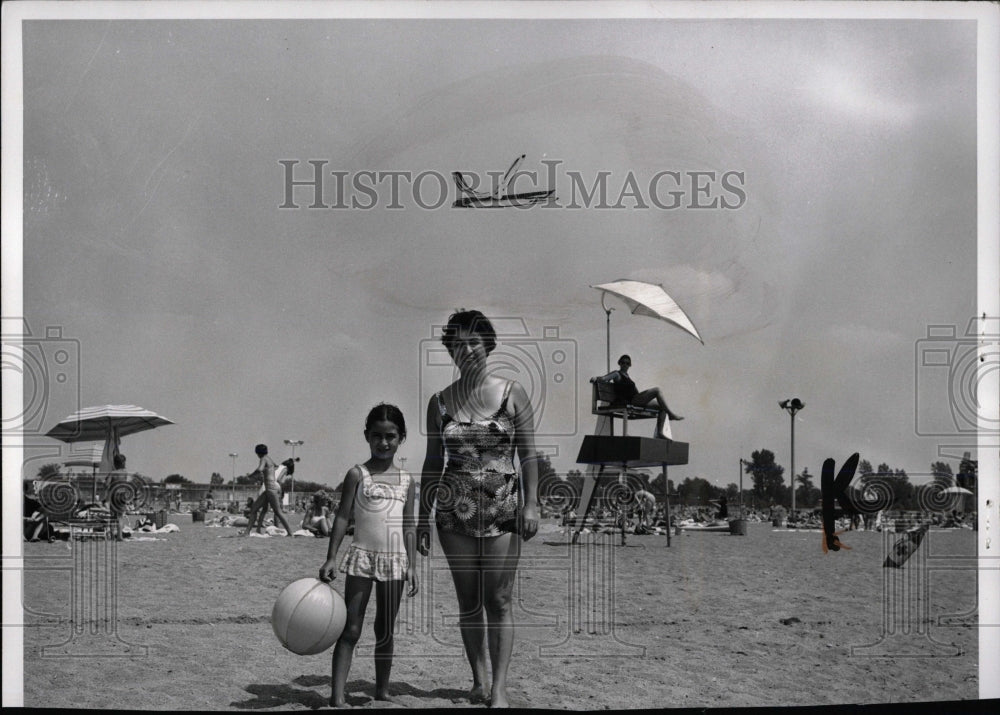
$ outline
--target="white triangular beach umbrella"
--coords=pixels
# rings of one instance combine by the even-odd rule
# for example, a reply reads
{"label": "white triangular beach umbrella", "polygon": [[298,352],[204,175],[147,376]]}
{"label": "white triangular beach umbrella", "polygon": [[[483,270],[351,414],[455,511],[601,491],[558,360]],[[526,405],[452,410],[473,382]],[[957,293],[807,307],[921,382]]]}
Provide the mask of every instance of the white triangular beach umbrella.
{"label": "white triangular beach umbrella", "polygon": [[691,320],[670,295],[665,290],[662,285],[630,280],[623,279],[591,287],[613,295],[624,301],[632,313],[663,320],[680,328],[705,344]]}

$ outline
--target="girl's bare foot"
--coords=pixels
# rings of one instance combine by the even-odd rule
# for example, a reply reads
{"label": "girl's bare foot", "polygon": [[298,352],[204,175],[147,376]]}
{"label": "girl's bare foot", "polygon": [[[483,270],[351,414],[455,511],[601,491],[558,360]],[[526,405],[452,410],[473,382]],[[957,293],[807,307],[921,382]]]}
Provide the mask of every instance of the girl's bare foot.
{"label": "girl's bare foot", "polygon": [[668,412],[668,419],[672,421],[677,421],[685,419],[683,418],[685,417],[675,414],[677,413]]}
{"label": "girl's bare foot", "polygon": [[345,699],[338,701],[331,697],[329,701],[329,706],[335,708],[350,708],[350,706]]}

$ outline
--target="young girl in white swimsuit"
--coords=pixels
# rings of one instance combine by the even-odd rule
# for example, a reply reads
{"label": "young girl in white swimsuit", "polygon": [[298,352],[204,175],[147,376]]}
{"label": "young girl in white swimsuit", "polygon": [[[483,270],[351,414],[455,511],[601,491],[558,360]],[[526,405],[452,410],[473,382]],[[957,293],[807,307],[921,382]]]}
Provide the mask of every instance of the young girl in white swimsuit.
{"label": "young girl in white swimsuit", "polygon": [[353,512],[355,523],[354,541],[340,562],[340,570],[346,574],[344,596],[347,609],[347,621],[333,652],[331,706],[342,707],[346,704],[345,689],[354,649],[361,635],[365,611],[374,585],[376,594],[375,696],[377,700],[389,700],[388,687],[393,655],[393,632],[405,581],[410,580],[409,596],[414,596],[418,589],[413,553],[415,542],[415,486],[411,475],[396,466],[394,459],[397,449],[406,436],[405,422],[399,408],[382,402],[370,411],[364,433],[371,451],[371,459],[349,470],[344,481],[341,500],[330,536],[327,559],[320,569],[319,578],[328,583],[336,577],[337,554]]}

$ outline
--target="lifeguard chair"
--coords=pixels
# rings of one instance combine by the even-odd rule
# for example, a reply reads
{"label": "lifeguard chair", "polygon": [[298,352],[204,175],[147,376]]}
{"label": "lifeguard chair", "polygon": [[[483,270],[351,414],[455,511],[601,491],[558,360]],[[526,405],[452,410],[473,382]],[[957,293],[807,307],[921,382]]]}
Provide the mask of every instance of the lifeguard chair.
{"label": "lifeguard chair", "polygon": [[[583,514],[572,539],[575,544],[591,510],[594,490],[607,482],[606,466],[620,466],[623,475],[628,468],[661,466],[666,486],[667,466],[688,464],[688,443],[666,439],[628,436],[628,424],[630,420],[657,418],[657,410],[616,402],[613,385],[605,383],[593,383],[592,413],[598,417],[595,434],[585,436],[576,463],[598,466],[596,478],[585,480],[580,506]],[[655,318],[676,326],[704,344],[703,340],[690,319],[661,285],[627,279],[620,279],[613,282],[590,286],[602,292],[601,304],[606,314],[606,350],[607,370],[610,371],[610,318],[612,310],[605,303],[606,296],[610,294],[624,301],[631,313]],[[670,546],[669,496],[667,497],[667,545]],[[622,419],[622,435],[615,435],[614,419]],[[669,422],[665,422],[663,431],[671,438]]]}
{"label": "lifeguard chair", "polygon": [[[625,473],[628,469],[660,466],[667,485],[667,466],[688,464],[688,443],[667,439],[633,436],[628,435],[629,421],[657,418],[657,410],[645,407],[616,403],[613,384],[609,383],[592,383],[592,414],[598,417],[595,434],[585,436],[576,460],[578,464],[598,466],[597,477],[585,481],[580,504],[581,515],[573,535],[573,543],[576,543],[593,506],[593,496],[598,487],[605,487],[612,479],[606,472],[607,467],[618,466]],[[667,497],[667,546],[670,544],[669,496]],[[622,421],[620,436],[615,433],[615,419]]]}

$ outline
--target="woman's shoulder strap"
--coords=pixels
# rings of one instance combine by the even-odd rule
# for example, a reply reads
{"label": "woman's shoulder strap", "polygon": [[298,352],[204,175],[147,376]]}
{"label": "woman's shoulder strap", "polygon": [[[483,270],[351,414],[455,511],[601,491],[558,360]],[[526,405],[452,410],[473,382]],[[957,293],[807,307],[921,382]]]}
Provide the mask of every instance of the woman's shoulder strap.
{"label": "woman's shoulder strap", "polygon": [[515,383],[513,380],[509,380],[505,386],[503,396],[500,405],[500,410],[505,412],[507,405],[508,399],[512,388]]}
{"label": "woman's shoulder strap", "polygon": [[447,416],[447,412],[442,396],[442,391],[435,392],[435,397],[441,417]]}

